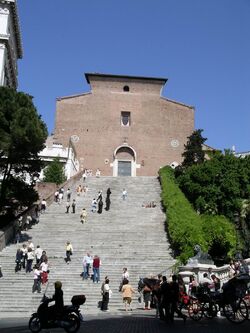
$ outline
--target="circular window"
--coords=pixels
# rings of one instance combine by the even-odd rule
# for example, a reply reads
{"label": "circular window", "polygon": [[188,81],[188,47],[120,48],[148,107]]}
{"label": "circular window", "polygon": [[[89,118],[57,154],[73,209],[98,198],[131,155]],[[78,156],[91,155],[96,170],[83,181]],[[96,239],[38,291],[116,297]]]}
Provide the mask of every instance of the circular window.
{"label": "circular window", "polygon": [[127,85],[123,87],[123,91],[128,92],[129,92],[130,88],[129,90],[129,85],[128,87]]}
{"label": "circular window", "polygon": [[79,137],[76,135],[72,135],[71,138],[71,140],[75,143],[79,141]]}
{"label": "circular window", "polygon": [[179,146],[179,141],[177,139],[173,139],[170,144],[171,144],[172,147],[175,148]]}
{"label": "circular window", "polygon": [[109,159],[105,159],[104,163],[107,164],[109,163]]}

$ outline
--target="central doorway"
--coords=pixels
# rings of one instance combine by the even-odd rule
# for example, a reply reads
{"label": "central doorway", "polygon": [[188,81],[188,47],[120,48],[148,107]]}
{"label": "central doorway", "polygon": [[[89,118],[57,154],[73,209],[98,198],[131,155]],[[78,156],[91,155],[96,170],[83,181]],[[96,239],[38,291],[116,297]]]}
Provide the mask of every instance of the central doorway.
{"label": "central doorway", "polygon": [[131,176],[131,161],[119,161],[118,159],[118,176]]}
{"label": "central doorway", "polygon": [[131,177],[135,177],[136,175],[136,166],[137,168],[136,159],[136,153],[134,149],[126,144],[123,145],[118,147],[117,147],[114,152],[114,160],[112,164],[113,170],[113,176],[117,177],[118,176]]}

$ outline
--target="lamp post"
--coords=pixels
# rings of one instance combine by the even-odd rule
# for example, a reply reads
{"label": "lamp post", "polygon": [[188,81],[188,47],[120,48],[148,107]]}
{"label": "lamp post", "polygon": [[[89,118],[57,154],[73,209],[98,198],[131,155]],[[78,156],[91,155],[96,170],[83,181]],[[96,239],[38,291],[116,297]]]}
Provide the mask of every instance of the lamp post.
{"label": "lamp post", "polygon": [[240,250],[239,247],[239,238],[240,222],[240,217],[238,212],[235,212],[234,215],[235,230],[236,234],[236,249],[235,258],[236,260],[240,260],[242,259],[242,255]]}

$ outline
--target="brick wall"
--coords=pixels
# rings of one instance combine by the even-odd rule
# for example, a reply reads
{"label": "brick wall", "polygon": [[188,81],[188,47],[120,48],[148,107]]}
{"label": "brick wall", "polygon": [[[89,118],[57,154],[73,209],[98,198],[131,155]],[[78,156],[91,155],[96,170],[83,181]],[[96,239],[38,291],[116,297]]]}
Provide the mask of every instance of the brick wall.
{"label": "brick wall", "polygon": [[[174,161],[181,163],[184,145],[194,129],[194,109],[186,105],[165,99],[159,95],[164,83],[148,79],[101,77],[97,76],[90,77],[91,93],[58,99],[56,109],[55,137],[64,145],[68,142],[68,138],[72,135],[77,135],[79,139],[75,146],[82,168],[101,169],[102,174],[111,176],[113,172],[111,164],[114,160],[114,151],[125,143],[136,151],[136,163],[142,166],[135,171],[138,176],[156,176],[160,167],[170,164]],[[131,126],[127,127],[121,126],[121,111],[131,112]],[[122,91],[125,85],[129,86],[129,92]]]}

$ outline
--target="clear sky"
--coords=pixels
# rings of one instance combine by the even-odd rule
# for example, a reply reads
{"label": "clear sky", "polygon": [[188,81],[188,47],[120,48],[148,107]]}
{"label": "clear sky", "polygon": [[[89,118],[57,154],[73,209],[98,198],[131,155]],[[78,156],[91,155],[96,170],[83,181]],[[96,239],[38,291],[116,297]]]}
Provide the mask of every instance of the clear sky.
{"label": "clear sky", "polygon": [[110,74],[169,78],[162,94],[168,98],[189,105],[195,106],[195,129],[204,129],[203,135],[208,138],[207,144],[218,149],[230,148],[235,144],[237,152],[250,151],[250,0],[37,0],[19,0],[18,2],[24,57],[19,62],[19,89],[34,96],[34,103],[51,133],[54,128],[56,98],[89,91],[90,87],[85,80],[84,73],[91,72]]}

